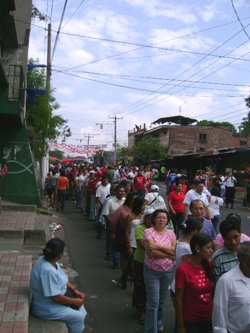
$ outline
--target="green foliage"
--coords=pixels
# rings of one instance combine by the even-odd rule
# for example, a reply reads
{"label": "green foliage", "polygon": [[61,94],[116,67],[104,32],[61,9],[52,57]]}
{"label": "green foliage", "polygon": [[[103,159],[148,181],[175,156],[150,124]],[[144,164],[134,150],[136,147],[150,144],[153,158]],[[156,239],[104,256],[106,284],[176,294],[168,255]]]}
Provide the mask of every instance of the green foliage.
{"label": "green foliage", "polygon": [[149,138],[140,142],[136,145],[133,145],[131,149],[127,147],[121,147],[119,151],[120,151],[120,156],[122,157],[126,157],[131,160],[133,160],[133,164],[140,165],[142,165],[152,160],[158,160],[167,158],[169,155],[168,153],[158,138]]}
{"label": "green foliage", "polygon": [[[243,122],[241,124],[240,129],[241,127],[241,132],[245,137],[249,137],[250,135],[250,111],[249,111],[246,117],[243,118]],[[245,99],[246,103],[246,107],[247,106],[249,110],[250,108],[250,95],[249,97]]]}
{"label": "green foliage", "polygon": [[54,151],[49,151],[49,157],[54,157],[61,161],[63,158],[63,152],[59,150],[52,150]]}
{"label": "green foliage", "polygon": [[105,151],[100,150],[96,152],[93,157],[95,161],[96,160],[101,159],[103,156],[103,158],[107,158],[108,157],[108,153]]}
{"label": "green foliage", "polygon": [[39,11],[38,8],[33,5],[32,6],[31,18],[35,19],[36,18],[40,19],[38,20],[40,21],[44,21],[46,20],[46,16]]}
{"label": "green foliage", "polygon": [[217,126],[215,125],[224,126],[228,126],[231,131],[233,131],[233,133],[236,133],[237,132],[235,126],[229,122],[217,122],[205,120],[203,120],[199,122],[198,121],[197,126]]}
{"label": "green foliage", "polygon": [[[70,128],[67,125],[67,121],[60,115],[54,115],[52,111],[59,109],[60,107],[53,95],[55,89],[48,87],[48,92],[44,95],[38,95],[33,106],[31,104],[28,96],[27,95],[26,114],[26,119],[27,129],[31,147],[35,157],[39,162],[48,150],[48,142],[56,142],[59,138],[63,143],[67,137],[71,136]],[[28,71],[27,76],[27,88],[45,89],[46,83],[45,69],[35,68],[31,71]],[[30,59],[28,63],[34,64],[38,64],[39,60]]]}

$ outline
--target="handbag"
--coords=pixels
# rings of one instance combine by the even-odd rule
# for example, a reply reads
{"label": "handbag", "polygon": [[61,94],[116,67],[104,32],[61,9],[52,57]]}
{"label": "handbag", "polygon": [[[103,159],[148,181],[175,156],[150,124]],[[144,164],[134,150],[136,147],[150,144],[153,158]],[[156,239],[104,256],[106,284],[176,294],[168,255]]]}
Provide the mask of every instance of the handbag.
{"label": "handbag", "polygon": [[[72,290],[67,287],[66,293],[63,295],[70,298],[75,299],[77,298]],[[80,307],[76,306],[77,305],[63,304],[70,307],[75,310],[79,310]]]}

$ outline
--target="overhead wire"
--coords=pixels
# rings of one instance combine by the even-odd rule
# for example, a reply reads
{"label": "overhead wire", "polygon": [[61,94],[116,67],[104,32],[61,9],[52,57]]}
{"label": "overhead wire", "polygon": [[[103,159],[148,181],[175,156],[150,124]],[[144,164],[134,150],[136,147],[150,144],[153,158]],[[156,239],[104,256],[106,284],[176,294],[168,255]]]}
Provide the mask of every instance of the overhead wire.
{"label": "overhead wire", "polygon": [[[162,85],[162,82],[150,81],[140,80],[134,78],[149,78],[149,77],[134,76],[128,75],[115,74],[101,73],[85,71],[76,71],[77,73],[81,73],[94,75],[120,79],[143,83],[149,83],[153,84]],[[238,87],[242,88],[249,87],[248,85],[237,84],[229,83],[225,83],[205,82],[200,82],[200,84],[207,84],[211,85],[211,84],[215,85],[230,86]],[[216,88],[200,87],[191,87],[194,89],[214,90],[235,91],[235,89]],[[170,81],[180,81],[182,82],[183,80],[164,78],[151,78],[149,79],[159,80]],[[186,80],[184,81],[187,82],[191,82],[196,83],[196,81]],[[177,86],[184,87],[186,86],[176,85],[172,84],[173,87]],[[54,72],[57,72],[57,69],[53,69]]]}
{"label": "overhead wire", "polygon": [[72,18],[76,13],[79,9],[85,0],[82,0],[76,9],[73,13],[68,20],[69,21],[65,21],[67,22],[62,26],[61,30],[65,27]]}
{"label": "overhead wire", "polygon": [[52,53],[51,63],[53,60],[54,56],[58,41],[60,32],[61,30],[61,28],[64,16],[66,10],[67,2],[69,0],[65,0],[64,6],[63,9],[61,16],[60,22],[59,25],[56,36],[54,45]]}
{"label": "overhead wire", "polygon": [[[194,84],[199,82],[207,77],[212,75],[222,69],[234,62],[237,60],[233,60],[233,61],[208,74],[200,79],[189,85],[186,87],[189,87]],[[153,103],[130,113],[126,114],[126,116],[136,112],[140,111],[157,103],[168,97],[165,97]],[[215,60],[215,61],[204,68],[200,70],[194,74],[188,77],[187,79],[189,79],[196,75],[205,69],[206,69],[217,62],[219,60]],[[228,54],[234,51],[243,45],[247,43],[248,42],[244,42],[232,50],[227,53]],[[176,92],[172,93],[172,95],[174,95],[187,88],[182,88]],[[236,59],[238,60],[245,56],[249,54],[250,52],[247,52],[247,53]],[[149,100],[145,102],[144,102],[140,105],[147,103],[153,99],[156,97],[154,97]],[[131,104],[131,106],[132,106],[138,103],[138,102]],[[121,112],[129,108],[125,108],[125,109],[119,112],[120,114]],[[183,74],[181,72],[181,74],[176,77],[178,77]],[[144,98],[139,101],[139,102],[145,99],[146,98]],[[171,87],[168,91],[172,89]],[[185,82],[185,80],[182,81]]]}
{"label": "overhead wire", "polygon": [[245,28],[242,23],[237,12],[235,7],[234,4],[233,0],[231,0],[231,2],[233,9],[240,24],[244,32],[250,41],[250,38],[247,32],[246,32]]}

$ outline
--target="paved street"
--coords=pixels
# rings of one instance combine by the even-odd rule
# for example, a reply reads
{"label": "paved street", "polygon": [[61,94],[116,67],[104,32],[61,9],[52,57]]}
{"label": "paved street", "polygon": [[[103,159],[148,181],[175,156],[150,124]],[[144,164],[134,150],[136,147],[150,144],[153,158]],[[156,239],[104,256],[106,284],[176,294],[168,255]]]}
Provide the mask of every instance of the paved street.
{"label": "paved street", "polygon": [[[79,273],[78,282],[79,288],[87,294],[86,305],[88,313],[87,320],[86,332],[98,332],[106,333],[115,332],[119,333],[128,332],[143,332],[143,326],[138,323],[136,309],[131,306],[132,298],[132,285],[129,285],[126,291],[120,289],[120,284],[116,282],[119,278],[121,274],[121,270],[113,271],[112,264],[105,259],[105,235],[101,240],[97,239],[95,227],[93,223],[86,220],[83,215],[75,212],[73,201],[66,201],[65,213],[55,212],[58,217],[58,223],[63,223],[65,230],[65,236],[72,261],[74,269]],[[238,212],[242,215],[243,224],[242,231],[250,236],[250,215],[248,210],[237,203],[234,210],[222,208],[221,213],[222,221],[230,212]],[[165,318],[165,328],[167,333],[173,333],[174,317],[174,313],[172,303],[168,294]],[[160,194],[166,199],[165,188],[161,188]]]}

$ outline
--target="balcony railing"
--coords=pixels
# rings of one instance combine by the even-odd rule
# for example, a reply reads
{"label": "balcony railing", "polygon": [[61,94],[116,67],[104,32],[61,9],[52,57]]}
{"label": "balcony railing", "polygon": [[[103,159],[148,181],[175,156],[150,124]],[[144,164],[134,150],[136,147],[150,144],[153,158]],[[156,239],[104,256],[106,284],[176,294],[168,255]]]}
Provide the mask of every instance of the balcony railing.
{"label": "balcony railing", "polygon": [[24,77],[23,68],[21,65],[9,65],[9,74],[8,72],[9,88],[8,97],[10,101],[19,101],[22,107],[24,107],[25,97],[25,81]]}

